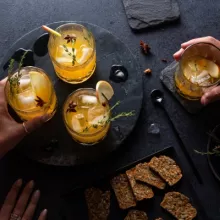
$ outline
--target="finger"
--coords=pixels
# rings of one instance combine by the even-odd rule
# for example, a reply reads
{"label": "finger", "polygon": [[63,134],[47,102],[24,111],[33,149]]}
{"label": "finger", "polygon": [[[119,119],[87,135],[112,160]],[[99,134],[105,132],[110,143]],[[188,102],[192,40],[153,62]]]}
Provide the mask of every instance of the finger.
{"label": "finger", "polygon": [[215,101],[220,100],[220,86],[213,88],[211,91],[207,92],[203,95],[201,99],[201,103],[204,105],[206,105],[210,103]]}
{"label": "finger", "polygon": [[26,208],[27,204],[28,201],[31,194],[33,190],[34,185],[34,181],[30,181],[25,187],[16,205],[14,211],[13,209],[13,213],[19,216],[22,216]]}
{"label": "finger", "polygon": [[37,129],[38,128],[42,126],[42,124],[43,124],[49,120],[51,116],[52,115],[47,114],[40,117],[37,117],[26,122],[25,121],[25,126],[28,132],[30,133]]}
{"label": "finger", "polygon": [[182,53],[183,55],[184,49],[181,48],[180,50],[176,52],[173,56],[176,61],[179,61],[181,57]]}
{"label": "finger", "polygon": [[17,196],[18,196],[18,194],[22,185],[22,180],[20,179],[16,181],[13,185],[5,200],[5,201],[0,212],[0,219],[3,220],[8,220],[10,217],[12,211],[15,205]]}
{"label": "finger", "polygon": [[8,77],[6,77],[0,81],[0,85],[1,83],[4,87],[8,79]]}
{"label": "finger", "polygon": [[29,204],[22,218],[22,220],[31,220],[33,216],[38,202],[40,197],[40,192],[38,189],[33,195]]}
{"label": "finger", "polygon": [[211,43],[219,47],[220,46],[220,42],[216,39],[210,36],[207,37],[197,38],[196,38],[186,42],[182,44],[181,45],[182,48],[185,49],[189,46],[193,44],[204,42],[207,43]]}
{"label": "finger", "polygon": [[38,219],[39,220],[46,220],[48,211],[46,210],[48,209],[46,209],[42,211]]}

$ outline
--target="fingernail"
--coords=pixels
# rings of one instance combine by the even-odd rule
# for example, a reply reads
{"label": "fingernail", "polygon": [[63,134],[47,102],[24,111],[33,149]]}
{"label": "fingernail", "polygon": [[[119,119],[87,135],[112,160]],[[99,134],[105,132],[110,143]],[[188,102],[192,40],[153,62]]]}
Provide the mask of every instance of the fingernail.
{"label": "fingernail", "polygon": [[44,123],[45,122],[46,122],[50,119],[51,115],[50,114],[46,114],[41,117]]}
{"label": "fingernail", "polygon": [[36,190],[34,194],[34,196],[37,200],[40,196],[40,190]]}
{"label": "fingernail", "polygon": [[48,212],[47,208],[46,210],[45,208],[42,213],[43,216],[46,216]]}
{"label": "fingernail", "polygon": [[32,179],[28,184],[29,188],[33,188],[34,186],[34,181]]}
{"label": "fingernail", "polygon": [[18,179],[16,182],[16,184],[18,187],[22,186],[22,181],[23,183],[22,179]]}

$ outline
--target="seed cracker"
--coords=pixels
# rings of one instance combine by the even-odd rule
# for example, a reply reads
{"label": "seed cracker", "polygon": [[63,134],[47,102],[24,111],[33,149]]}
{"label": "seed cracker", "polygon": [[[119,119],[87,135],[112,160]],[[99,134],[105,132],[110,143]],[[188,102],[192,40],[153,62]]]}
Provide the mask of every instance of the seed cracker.
{"label": "seed cracker", "polygon": [[136,180],[146,183],[152,186],[156,187],[160,189],[164,189],[166,185],[166,184],[162,178],[156,174],[153,173],[150,169],[148,163],[141,163],[136,166],[134,174]]}
{"label": "seed cracker", "polygon": [[175,185],[182,177],[181,169],[180,168],[176,163],[174,160],[169,157],[165,156],[160,156],[159,158],[155,157],[152,158],[149,164],[150,168],[157,173],[162,178],[171,186]]}
{"label": "seed cracker", "polygon": [[171,214],[175,217],[180,220],[191,220],[195,218],[197,214],[197,210],[189,203],[189,198],[182,194],[178,192],[169,192],[167,193],[166,193],[162,202],[161,203],[161,207],[168,211]]}
{"label": "seed cracker", "polygon": [[132,210],[130,211],[129,212],[127,216],[126,216],[124,220],[148,220],[147,214],[145,212],[137,210]]}
{"label": "seed cracker", "polygon": [[111,180],[111,184],[116,196],[118,202],[121,209],[128,209],[128,208],[136,206],[136,201],[130,185],[127,177],[126,174],[121,174],[115,177]]}

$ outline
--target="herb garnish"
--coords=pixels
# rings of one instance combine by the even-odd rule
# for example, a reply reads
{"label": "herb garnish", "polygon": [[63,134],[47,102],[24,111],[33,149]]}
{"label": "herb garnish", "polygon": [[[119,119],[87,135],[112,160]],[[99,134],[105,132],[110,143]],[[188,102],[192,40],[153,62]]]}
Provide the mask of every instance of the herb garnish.
{"label": "herb garnish", "polygon": [[69,112],[77,112],[75,108],[78,106],[72,101],[71,101],[68,106],[68,109],[66,110],[67,114]]}
{"label": "herb garnish", "polygon": [[39,107],[43,107],[43,106],[45,103],[38,95],[36,100],[35,98],[36,103],[37,102],[36,106]]}
{"label": "herb garnish", "polygon": [[76,60],[75,50],[74,46],[76,41],[76,36],[74,35],[68,35],[65,37],[64,38],[67,42],[67,44],[71,43],[72,51],[72,52],[69,51],[66,45],[63,45],[63,47],[65,51],[68,55],[72,57],[72,64],[74,67]]}
{"label": "herb garnish", "polygon": [[23,65],[23,62],[27,53],[29,52],[27,51],[25,51],[25,52],[22,56],[18,66],[18,71],[17,73],[13,75],[13,71],[14,65],[15,60],[13,59],[10,60],[10,62],[8,72],[8,77],[10,78],[8,78],[10,85],[10,90],[13,95],[14,92],[18,92],[18,89],[20,84],[20,80],[22,76],[22,73],[20,72]]}
{"label": "herb garnish", "polygon": [[212,132],[208,133],[208,134],[213,141],[215,141],[217,145],[210,151],[206,152],[201,152],[197,150],[194,150],[195,152],[201,155],[213,155],[220,156],[220,147],[219,143],[220,145],[220,139],[213,133]]}
{"label": "herb garnish", "polygon": [[92,35],[91,31],[88,31],[88,37],[84,36],[84,39],[88,42],[89,46],[91,46],[90,39],[92,36]]}
{"label": "herb garnish", "polygon": [[[98,121],[98,123],[97,124],[93,124],[84,128],[83,131],[83,132],[87,132],[89,129],[90,128],[92,127],[96,129],[100,126],[103,127],[107,124],[113,121],[114,121],[119,118],[124,117],[128,117],[133,116],[135,115],[135,111],[132,111],[128,112],[122,112],[117,115],[106,120],[106,115],[104,115],[102,120]],[[120,104],[120,101],[119,101],[107,112],[109,113],[116,107]]]}

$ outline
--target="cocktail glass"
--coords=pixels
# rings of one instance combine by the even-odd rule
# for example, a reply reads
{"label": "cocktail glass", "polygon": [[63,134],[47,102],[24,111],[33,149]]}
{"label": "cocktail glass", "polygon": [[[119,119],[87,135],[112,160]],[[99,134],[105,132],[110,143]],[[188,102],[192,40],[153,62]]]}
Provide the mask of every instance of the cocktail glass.
{"label": "cocktail glass", "polygon": [[203,94],[214,87],[217,86],[220,80],[220,49],[213,45],[209,43],[198,43],[188,47],[184,52],[182,56],[180,61],[179,66],[174,76],[176,88],[178,93],[185,98],[191,100],[196,100],[200,99]]}
{"label": "cocktail glass", "polygon": [[64,81],[72,84],[76,84],[81,83],[89,79],[93,74],[95,70],[96,64],[96,55],[95,40],[92,33],[83,26],[79,24],[71,23],[62,25],[55,30],[60,33],[61,37],[51,34],[49,40],[48,46],[49,54],[53,64],[56,74],[60,78]]}
{"label": "cocktail glass", "polygon": [[[29,66],[21,68],[20,72],[18,74],[18,70],[14,72],[12,76],[8,79],[6,84],[5,89],[6,98],[8,103],[22,120],[29,120],[35,118],[33,117],[41,116],[45,114],[49,114],[52,118],[56,111],[57,103],[57,99],[53,85],[51,80],[45,72],[41,69],[36,67]],[[19,81],[17,80],[19,77]]]}
{"label": "cocktail glass", "polygon": [[96,96],[96,90],[88,88],[83,89],[79,89],[70,94],[65,102],[63,109],[63,117],[66,128],[69,133],[75,141],[81,144],[86,145],[93,145],[99,142],[105,138],[110,127],[110,122],[108,121],[110,118],[110,110],[109,105],[107,100],[103,104],[99,102]]}

